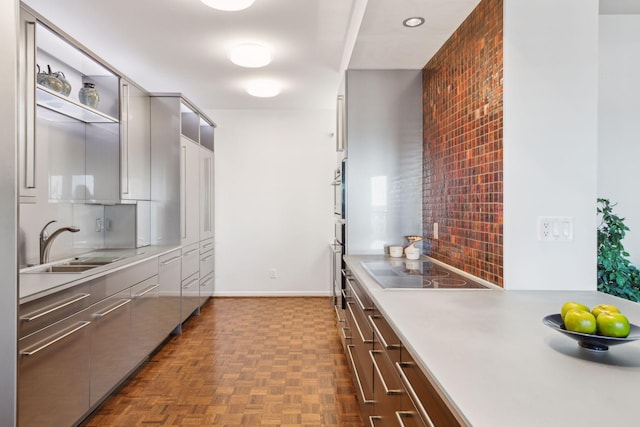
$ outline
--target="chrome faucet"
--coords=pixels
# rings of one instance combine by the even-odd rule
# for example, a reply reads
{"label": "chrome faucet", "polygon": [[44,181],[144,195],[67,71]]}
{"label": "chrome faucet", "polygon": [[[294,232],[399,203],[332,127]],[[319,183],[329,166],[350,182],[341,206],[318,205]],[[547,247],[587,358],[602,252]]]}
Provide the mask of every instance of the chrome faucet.
{"label": "chrome faucet", "polygon": [[63,232],[67,231],[72,232],[77,232],[81,230],[78,227],[74,226],[61,227],[55,231],[50,235],[46,232],[46,228],[53,223],[58,221],[52,220],[45,225],[42,229],[40,233],[39,244],[40,242],[40,264],[45,264],[49,262],[49,254],[51,246],[54,240],[57,236]]}

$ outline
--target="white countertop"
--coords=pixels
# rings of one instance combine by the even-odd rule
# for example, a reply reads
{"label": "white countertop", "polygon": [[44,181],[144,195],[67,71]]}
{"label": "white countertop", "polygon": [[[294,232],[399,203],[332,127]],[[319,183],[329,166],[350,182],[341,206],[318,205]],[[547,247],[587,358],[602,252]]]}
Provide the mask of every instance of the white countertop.
{"label": "white countertop", "polygon": [[[42,267],[37,266],[20,271],[19,282],[19,303],[22,304],[58,291],[78,285],[87,281],[145,261],[182,247],[178,245],[171,246],[149,246],[131,249],[113,249],[93,250],[81,256],[120,256],[124,259],[79,273],[39,273],[29,272]],[[64,261],[62,260],[53,261],[47,265]]]}
{"label": "white countertop", "polygon": [[421,367],[438,385],[473,427],[490,427],[640,425],[639,401],[640,383],[640,340],[610,347],[608,351],[599,353],[581,349],[577,342],[544,325],[541,321],[545,315],[557,313],[564,302],[573,300],[592,306],[602,303],[616,304],[632,323],[640,326],[640,304],[635,303],[595,291],[529,291],[433,289],[411,290],[384,290],[362,268],[360,261],[381,260],[383,256],[351,256],[344,257],[353,274],[366,289]]}

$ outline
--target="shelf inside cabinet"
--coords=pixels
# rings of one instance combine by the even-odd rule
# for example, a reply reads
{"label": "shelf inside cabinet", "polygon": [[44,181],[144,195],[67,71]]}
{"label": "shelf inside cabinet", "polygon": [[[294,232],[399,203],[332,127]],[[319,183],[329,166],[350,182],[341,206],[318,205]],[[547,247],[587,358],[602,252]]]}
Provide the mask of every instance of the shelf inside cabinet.
{"label": "shelf inside cabinet", "polygon": [[41,85],[36,85],[36,100],[38,105],[66,116],[87,123],[118,123],[118,119],[101,112],[95,109],[91,108],[53,91]]}

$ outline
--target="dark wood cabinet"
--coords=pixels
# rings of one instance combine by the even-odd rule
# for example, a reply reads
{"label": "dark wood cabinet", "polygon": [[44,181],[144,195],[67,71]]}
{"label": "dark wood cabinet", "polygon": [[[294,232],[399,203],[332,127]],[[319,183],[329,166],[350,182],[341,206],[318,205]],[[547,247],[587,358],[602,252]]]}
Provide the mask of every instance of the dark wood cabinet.
{"label": "dark wood cabinet", "polygon": [[346,349],[347,358],[350,365],[357,398],[362,411],[363,418],[371,427],[407,427],[411,426],[428,427],[462,427],[468,425],[462,416],[458,414],[454,406],[417,364],[413,356],[402,342],[394,329],[381,311],[377,309],[372,299],[366,290],[353,276],[347,280],[346,295],[345,325],[341,327],[341,333],[347,330],[351,339]]}

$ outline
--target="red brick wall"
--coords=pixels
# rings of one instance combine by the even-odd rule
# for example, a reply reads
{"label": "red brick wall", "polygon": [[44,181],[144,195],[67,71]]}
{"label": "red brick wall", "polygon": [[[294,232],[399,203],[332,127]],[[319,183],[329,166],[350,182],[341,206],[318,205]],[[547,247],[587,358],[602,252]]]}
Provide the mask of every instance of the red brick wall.
{"label": "red brick wall", "polygon": [[[423,210],[425,249],[427,255],[503,287],[503,85],[503,0],[483,0],[423,69],[423,111],[424,123]],[[433,239],[433,225],[437,221],[439,229],[439,239]]]}

